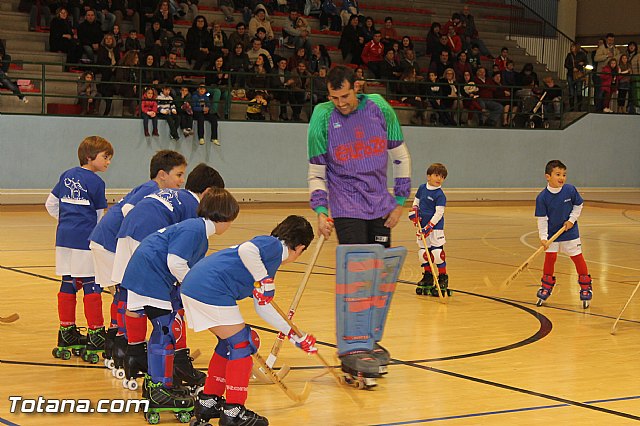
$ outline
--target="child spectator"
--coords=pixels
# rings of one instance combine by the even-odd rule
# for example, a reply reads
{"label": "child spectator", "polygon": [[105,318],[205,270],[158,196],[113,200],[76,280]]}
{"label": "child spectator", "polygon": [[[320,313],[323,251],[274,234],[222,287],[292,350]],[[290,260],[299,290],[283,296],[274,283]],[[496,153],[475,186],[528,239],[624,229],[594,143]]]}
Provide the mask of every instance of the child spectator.
{"label": "child spectator", "polygon": [[82,115],[91,114],[97,114],[98,110],[96,100],[98,93],[96,84],[94,80],[94,74],[90,71],[86,71],[81,76],[78,82],[77,88],[78,102],[82,107],[81,113]]}
{"label": "child spectator", "polygon": [[494,61],[494,65],[497,65],[500,72],[504,71],[506,69],[507,61],[509,60],[508,53],[508,48],[504,46],[501,50],[501,53],[499,57],[497,57]]}
{"label": "child spectator", "polygon": [[255,91],[254,97],[250,100],[247,106],[246,116],[247,120],[257,120],[261,121],[265,120],[264,112],[267,108],[268,102],[263,91]]}
{"label": "child spectator", "polygon": [[199,142],[200,146],[205,144],[204,135],[205,132],[204,123],[206,121],[210,122],[211,132],[211,142],[217,146],[221,145],[218,139],[218,121],[217,116],[211,109],[211,97],[205,85],[201,83],[192,97],[192,101],[191,105],[193,112],[193,116],[197,123],[197,129]]}
{"label": "child spectator", "polygon": [[602,105],[603,107],[602,112],[609,113],[614,112],[610,108],[611,99],[617,90],[618,68],[616,58],[611,58],[606,65],[602,68],[602,72],[600,74],[601,86],[600,90],[601,90],[603,102]]}
{"label": "child spectator", "polygon": [[388,45],[393,42],[399,40],[399,36],[396,30],[393,26],[393,19],[390,15],[384,18],[384,27],[380,30],[381,32],[383,43]]}
{"label": "child spectator", "polygon": [[545,109],[545,114],[550,117],[555,117],[559,118],[562,110],[562,89],[554,81],[553,77],[549,76],[543,78],[542,94],[546,94],[543,101],[543,106]]}
{"label": "child spectator", "polygon": [[[583,200],[575,186],[566,183],[566,167],[560,160],[553,160],[548,162],[545,168],[545,177],[548,183],[547,187],[537,196],[536,201],[535,215],[538,223],[538,233],[541,245],[545,247],[545,257],[541,287],[537,293],[539,307],[550,296],[556,281],[554,274],[554,266],[557,259],[558,252],[563,252],[569,256],[575,265],[578,276],[578,282],[580,286],[580,299],[583,303],[583,307],[587,308],[592,298],[592,280],[582,253],[582,247],[577,222],[583,207]],[[549,244],[548,239],[562,228],[566,230],[553,243]]]}
{"label": "child spectator", "polygon": [[478,45],[472,44],[470,52],[468,54],[467,60],[471,66],[472,71],[472,75],[476,75],[478,68],[482,67],[481,60],[481,54]]}
{"label": "child spectator", "polygon": [[123,51],[124,47],[124,40],[120,31],[120,26],[116,24],[113,27],[112,33],[114,37],[115,44],[119,50]]}
{"label": "child spectator", "polygon": [[[424,270],[422,279],[417,283],[416,294],[421,295],[438,295],[438,290],[434,285],[433,274],[437,271],[432,271],[427,256],[430,256],[432,261],[438,270],[438,282],[442,291],[448,293],[448,277],[446,266],[444,246],[446,242],[444,232],[444,215],[446,203],[446,197],[441,187],[448,174],[446,167],[440,163],[432,163],[426,171],[427,182],[420,185],[413,201],[412,210],[409,214],[409,219],[419,228],[417,242],[419,248],[418,255],[419,261]],[[424,245],[423,239],[421,233],[429,246]]]}
{"label": "child spectator", "polygon": [[210,419],[220,417],[220,424],[226,425],[239,424],[262,426],[269,424],[267,419],[247,409],[244,405],[246,401],[252,364],[251,355],[257,351],[250,327],[246,325],[236,301],[253,297],[254,307],[259,316],[285,335],[300,348],[308,353],[318,352],[314,345],[316,340],[312,335],[304,333],[299,337],[271,305],[275,292],[274,278],[280,266],[294,262],[310,244],[314,236],[311,224],[301,216],[289,216],[273,229],[270,236],[258,236],[237,246],[219,251],[198,262],[189,272],[182,283],[181,290],[188,325],[197,332],[208,329],[218,340],[209,365],[207,377],[203,391],[199,394],[196,403],[194,424],[201,425],[207,424]]}
{"label": "child spectator", "polygon": [[465,71],[463,74],[463,84],[461,92],[462,101],[464,110],[468,112],[467,117],[467,124],[471,126],[473,117],[477,116],[477,122],[481,123],[481,116],[482,108],[478,102],[479,95],[478,94],[478,88],[473,80],[471,72]]}
{"label": "child spectator", "polygon": [[193,113],[191,105],[192,99],[192,95],[189,90],[188,86],[182,86],[180,89],[180,93],[175,102],[178,113],[180,127],[182,130],[185,138],[194,134],[192,129],[193,125]]}
{"label": "child spectator", "polygon": [[179,136],[177,130],[179,119],[177,112],[176,106],[173,101],[173,97],[171,95],[171,87],[164,85],[161,92],[157,97],[157,108],[159,117],[167,121],[170,131],[170,138],[175,141],[179,141]]}
{"label": "child spectator", "polygon": [[143,122],[144,133],[145,137],[149,137],[148,124],[150,119],[152,121],[153,133],[152,131],[153,136],[159,136],[158,129],[158,116],[157,118],[158,108],[157,97],[155,89],[151,88],[147,88],[143,95],[141,106],[141,110],[142,114]]}
{"label": "child spectator", "polygon": [[453,26],[449,26],[448,29],[447,39],[448,39],[447,43],[450,48],[452,53],[456,55],[462,51],[462,42],[459,35],[456,34],[456,28]]}
{"label": "child spectator", "polygon": [[631,85],[631,79],[632,69],[631,64],[629,61],[629,56],[625,53],[620,56],[620,60],[618,68],[618,97],[617,101],[618,109],[618,113],[626,113],[627,110],[625,106],[626,101]]}
{"label": "child spectator", "polygon": [[127,38],[124,42],[124,51],[127,52],[131,50],[141,51],[142,47],[140,42],[138,38],[138,34],[136,30],[135,29],[131,29]]}
{"label": "child spectator", "polygon": [[[104,345],[105,336],[104,321],[102,311],[101,288],[95,282],[94,266],[89,246],[89,236],[107,207],[104,182],[96,173],[107,171],[114,153],[112,145],[104,138],[97,136],[89,136],[84,139],[78,149],[78,157],[80,165],[64,172],[48,197],[45,206],[49,214],[58,220],[56,235],[56,274],[63,277],[57,298],[58,312],[60,324],[57,345],[53,352],[54,357],[69,360],[72,352],[77,353],[88,344]],[[84,311],[88,327],[88,337],[81,334],[76,325],[76,294],[81,287],[84,292]]]}
{"label": "child spectator", "polygon": [[339,31],[342,29],[341,20],[339,16],[339,10],[336,5],[334,0],[322,0],[321,7],[321,12],[319,18],[320,23],[321,31]]}

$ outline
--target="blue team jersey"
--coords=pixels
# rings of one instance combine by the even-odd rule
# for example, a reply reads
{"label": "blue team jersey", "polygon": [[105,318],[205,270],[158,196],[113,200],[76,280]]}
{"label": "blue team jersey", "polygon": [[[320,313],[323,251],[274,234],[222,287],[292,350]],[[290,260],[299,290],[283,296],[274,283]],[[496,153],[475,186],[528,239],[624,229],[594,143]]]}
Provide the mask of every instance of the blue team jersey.
{"label": "blue team jersey", "polygon": [[138,202],[124,219],[116,238],[121,238],[130,237],[137,241],[141,241],[147,236],[158,230],[180,222],[184,220],[197,217],[197,209],[199,201],[193,192],[183,189],[162,189],[152,194],[148,195]]}
{"label": "blue team jersey", "polygon": [[[446,206],[446,197],[441,188],[433,190],[428,189],[426,184],[419,185],[419,187],[415,197],[419,199],[419,214],[421,221],[421,226],[426,226],[435,213],[436,207],[439,206]],[[444,230],[444,215],[433,228],[437,230]]]}
{"label": "blue team jersey", "polygon": [[[255,281],[251,273],[245,266],[238,253],[238,245],[212,254],[196,264],[185,277],[181,287],[182,294],[206,304],[217,306],[236,306],[236,301],[252,296]],[[284,246],[277,238],[269,236],[258,236],[249,241],[259,249],[260,256],[269,276],[274,277],[282,261]]]}
{"label": "blue team jersey", "polygon": [[[537,196],[536,201],[535,217],[548,217],[548,236],[549,238],[557,232],[569,218],[569,216],[574,206],[583,204],[583,200],[575,187],[569,184],[564,184],[560,191],[555,195],[546,188]],[[569,241],[579,238],[579,232],[577,220],[573,227],[569,230],[564,232],[556,241]]]}
{"label": "blue team jersey", "polygon": [[151,180],[138,186],[131,191],[121,200],[110,208],[94,229],[89,238],[92,241],[99,244],[108,251],[115,253],[117,240],[117,235],[124,218],[122,211],[122,207],[126,204],[130,204],[134,206],[146,196],[159,190],[156,181]]}
{"label": "blue team jersey", "polygon": [[108,206],[105,193],[105,182],[95,173],[81,167],[75,167],[64,172],[51,192],[59,201],[59,215],[56,236],[56,246],[84,250],[89,250],[89,236],[97,223],[97,210],[104,209]]}
{"label": "blue team jersey", "polygon": [[205,256],[208,249],[208,241],[204,219],[200,218],[192,218],[155,232],[144,239],[135,251],[127,266],[121,286],[140,295],[162,300],[170,301],[170,295],[177,278],[171,274],[167,264],[167,254],[173,254],[187,261],[190,269]]}

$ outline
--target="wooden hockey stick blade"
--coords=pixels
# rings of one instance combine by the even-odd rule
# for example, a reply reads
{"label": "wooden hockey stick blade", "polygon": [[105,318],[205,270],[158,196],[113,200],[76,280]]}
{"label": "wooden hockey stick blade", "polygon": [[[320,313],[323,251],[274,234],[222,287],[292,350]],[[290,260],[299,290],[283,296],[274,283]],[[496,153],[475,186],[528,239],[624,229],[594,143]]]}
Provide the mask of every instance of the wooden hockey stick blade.
{"label": "wooden hockey stick blade", "polygon": [[638,283],[631,294],[620,313],[616,319],[611,329],[610,334],[615,335],[617,328],[618,323],[622,316],[624,312],[640,287],[640,280]]}
{"label": "wooden hockey stick blade", "polygon": [[201,353],[200,349],[195,349],[190,355],[193,360],[195,360],[200,357],[202,353]]}
{"label": "wooden hockey stick blade", "polygon": [[[320,252],[325,240],[324,235],[320,235],[313,254],[306,269],[297,291],[290,305],[290,307],[287,318],[292,319],[298,306]],[[269,367],[273,367],[286,336],[281,331],[277,336],[276,340],[273,345],[271,351],[266,360],[266,362]]]}
{"label": "wooden hockey stick blade", "polygon": [[272,369],[267,366],[265,361],[258,353],[254,353],[252,356],[254,360],[258,365],[286,395],[293,401],[300,404],[304,402],[308,397],[311,390],[311,386],[310,382],[306,382],[304,386],[303,391],[299,394],[297,394],[290,389],[276,374]]}
{"label": "wooden hockey stick blade", "polygon": [[547,242],[547,247],[541,245],[527,260],[517,268],[515,272],[510,275],[505,281],[501,283],[500,289],[501,291],[507,288],[524,270],[528,268],[529,264],[541,253],[545,251],[551,243],[552,243],[565,231],[565,227],[563,225]]}
{"label": "wooden hockey stick blade", "polygon": [[0,317],[0,322],[5,323],[12,323],[16,321],[20,318],[19,315],[20,314],[15,313],[5,317]]}
{"label": "wooden hockey stick blade", "polygon": [[[252,368],[253,376],[259,381],[265,384],[274,384],[274,382],[267,373],[265,373],[262,369],[255,365]],[[274,372],[279,379],[283,380],[290,371],[290,367],[284,363],[280,369]]]}

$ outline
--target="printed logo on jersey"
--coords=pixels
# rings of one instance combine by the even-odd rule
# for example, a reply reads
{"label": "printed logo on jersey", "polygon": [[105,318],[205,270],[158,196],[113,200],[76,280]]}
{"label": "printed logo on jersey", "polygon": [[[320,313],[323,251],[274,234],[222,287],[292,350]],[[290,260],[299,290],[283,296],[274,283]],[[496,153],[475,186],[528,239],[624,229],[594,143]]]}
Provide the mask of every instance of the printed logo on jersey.
{"label": "printed logo on jersey", "polygon": [[387,140],[378,136],[375,136],[370,139],[366,140],[366,133],[362,127],[356,127],[354,131],[354,136],[355,140],[340,145],[334,148],[334,156],[338,161],[343,162],[353,160],[369,158],[379,156],[386,152]]}
{"label": "printed logo on jersey", "polygon": [[379,236],[379,235],[374,237],[374,241],[377,243],[385,243],[389,241],[389,237],[387,236]]}
{"label": "printed logo on jersey", "polygon": [[342,127],[341,123],[337,122],[334,122],[333,124],[333,128],[336,129],[340,128]]}
{"label": "printed logo on jersey", "polygon": [[146,198],[151,198],[156,200],[162,203],[169,211],[174,212],[174,203],[177,203],[178,206],[182,204],[179,199],[179,194],[176,190],[170,189],[164,189],[152,194],[145,197]]}
{"label": "printed logo on jersey", "polygon": [[564,203],[571,202],[571,198],[567,198],[569,199],[565,199],[564,202]]}
{"label": "printed logo on jersey", "polygon": [[78,205],[90,205],[90,201],[88,199],[84,198],[83,193],[86,194],[87,190],[83,188],[82,184],[79,180],[75,180],[67,177],[64,181],[65,187],[69,188],[70,194],[71,195],[62,197],[61,202]]}
{"label": "printed logo on jersey", "polygon": [[434,201],[434,198],[430,196],[427,196],[427,199],[431,201]]}

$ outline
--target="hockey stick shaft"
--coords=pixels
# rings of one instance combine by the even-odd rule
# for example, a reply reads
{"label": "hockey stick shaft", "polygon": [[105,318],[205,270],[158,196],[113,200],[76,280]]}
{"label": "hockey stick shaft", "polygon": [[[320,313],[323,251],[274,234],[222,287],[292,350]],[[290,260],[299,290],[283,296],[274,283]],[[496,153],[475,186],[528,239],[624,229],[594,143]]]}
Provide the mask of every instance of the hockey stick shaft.
{"label": "hockey stick shaft", "polygon": [[622,309],[620,313],[617,317],[611,329],[611,330],[610,334],[614,335],[616,333],[617,325],[621,318],[624,312],[640,287],[640,280]]}
{"label": "hockey stick shaft", "polygon": [[[316,245],[315,250],[304,274],[302,280],[294,297],[291,303],[287,317],[287,318],[292,319],[299,304],[318,257],[325,240],[324,234],[320,236]],[[277,336],[276,340],[273,345],[271,351],[266,360],[268,366],[273,367],[286,336],[280,332]]]}
{"label": "hockey stick shaft", "polygon": [[298,394],[292,391],[278,376],[272,369],[268,367],[265,360],[256,352],[251,356],[261,369],[268,375],[272,382],[276,384],[289,398],[295,402],[299,403],[303,403],[308,397],[310,392],[310,383],[306,382],[302,393]]}
{"label": "hockey stick shaft", "polygon": [[433,261],[431,258],[431,254],[429,250],[429,245],[425,236],[422,232],[420,227],[418,223],[415,223],[415,226],[422,240],[424,247],[427,260],[433,277],[434,283],[438,291],[439,298],[443,301],[446,296],[443,292],[439,282],[438,275]]}
{"label": "hockey stick shaft", "polygon": [[563,226],[548,240],[546,246],[542,245],[522,264],[502,283],[501,288],[505,288],[519,276],[524,270],[528,268],[529,264],[540,254],[546,250],[550,244],[554,242],[561,234],[565,232],[566,228]]}

